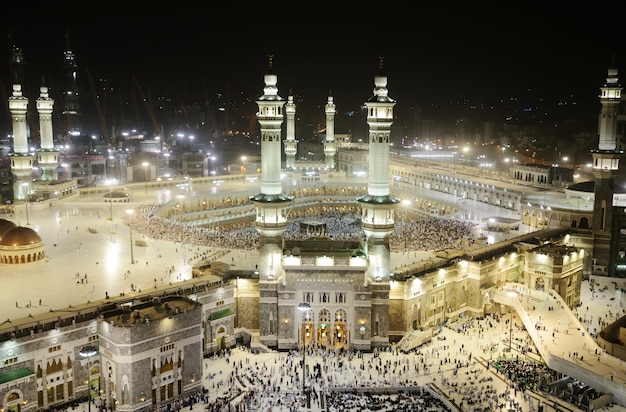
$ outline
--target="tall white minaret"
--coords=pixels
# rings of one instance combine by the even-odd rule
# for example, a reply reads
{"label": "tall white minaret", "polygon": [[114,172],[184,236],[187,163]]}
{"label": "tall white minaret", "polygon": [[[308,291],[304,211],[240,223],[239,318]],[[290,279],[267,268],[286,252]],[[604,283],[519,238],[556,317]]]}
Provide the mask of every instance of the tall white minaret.
{"label": "tall white minaret", "polygon": [[20,84],[14,84],[12,95],[8,100],[9,109],[12,117],[13,137],[13,151],[10,155],[11,161],[11,170],[16,178],[13,189],[14,191],[14,199],[19,200],[26,200],[31,190],[32,178],[31,179],[34,160],[34,156],[28,152],[28,145],[26,116],[29,99],[23,96]]}
{"label": "tall white minaret", "polygon": [[41,180],[57,180],[57,175],[56,169],[58,165],[59,155],[59,151],[54,148],[53,138],[52,117],[54,101],[49,95],[47,87],[43,86],[40,89],[40,95],[36,102],[38,112],[40,121],[41,147],[37,152],[38,165],[43,169]]}
{"label": "tall white minaret", "polygon": [[617,132],[619,108],[622,88],[619,82],[617,69],[611,67],[608,71],[606,82],[600,89],[600,95],[601,111],[599,115],[598,130],[599,138],[598,149],[592,150],[592,171],[594,175],[594,200],[592,220],[593,246],[593,258],[596,262],[596,266],[605,267],[609,276],[614,276],[616,268],[615,261],[618,247],[611,247],[612,243],[620,239],[614,239],[612,234],[613,212],[614,180],[618,173],[619,161],[624,152],[617,147]]}
{"label": "tall white minaret", "polygon": [[285,110],[287,122],[286,127],[286,138],[284,142],[284,148],[286,159],[285,170],[291,170],[295,169],[295,156],[297,152],[297,146],[298,142],[295,138],[295,123],[296,107],[293,95],[289,95],[288,100],[285,106]]}
{"label": "tall white minaret", "polygon": [[261,141],[261,193],[251,197],[256,209],[255,227],[260,234],[260,243],[257,269],[259,273],[259,291],[262,297],[259,307],[260,313],[268,315],[261,318],[259,324],[259,336],[261,343],[270,346],[277,346],[276,323],[279,318],[278,295],[280,284],[285,278],[281,263],[282,254],[282,234],[288,226],[287,216],[288,208],[291,204],[292,197],[282,193],[282,187],[280,179],[281,169],[281,127],[283,120],[283,107],[286,101],[278,95],[277,82],[277,76],[273,73],[272,56],[269,57],[269,67],[264,77],[265,84],[264,93],[257,101],[258,109],[257,118],[260,125]]}
{"label": "tall white minaret", "polygon": [[361,224],[366,236],[367,243],[365,246],[368,259],[368,264],[364,277],[364,287],[369,288],[373,296],[378,298],[371,300],[370,322],[372,330],[372,336],[371,343],[373,347],[383,347],[388,345],[389,321],[390,267],[390,257],[389,238],[394,229],[394,210],[399,200],[390,195],[389,184],[389,151],[391,128],[393,121],[393,109],[396,102],[388,96],[387,83],[387,77],[382,71],[382,56],[379,62],[379,70],[374,79],[375,87],[373,96],[365,102],[367,113],[367,121],[369,128],[369,172],[367,194],[357,199],[361,206]]}
{"label": "tall white minaret", "polygon": [[272,55],[269,59],[269,68],[264,77],[265,84],[264,93],[257,101],[258,109],[257,118],[260,125],[261,139],[261,193],[256,195],[251,198],[254,202],[257,209],[256,227],[263,237],[275,237],[280,236],[287,226],[287,207],[291,204],[292,197],[285,195],[282,188],[281,180],[281,126],[284,118],[283,111],[285,100],[278,95],[277,76],[273,73],[272,62]]}
{"label": "tall white minaret", "polygon": [[362,213],[362,226],[368,238],[380,240],[387,238],[394,231],[394,209],[398,199],[390,195],[389,184],[389,156],[391,127],[393,123],[393,109],[396,101],[388,96],[387,83],[387,77],[382,71],[382,57],[379,64],[379,71],[374,80],[375,86],[373,96],[365,102],[367,110],[367,121],[369,128],[369,165],[367,194],[357,200],[361,203]]}
{"label": "tall white minaret", "polygon": [[326,121],[326,136],[324,146],[325,161],[327,169],[331,171],[335,170],[335,160],[336,150],[334,134],[334,120],[336,112],[336,107],[333,101],[333,97],[329,95],[327,103],[325,107]]}

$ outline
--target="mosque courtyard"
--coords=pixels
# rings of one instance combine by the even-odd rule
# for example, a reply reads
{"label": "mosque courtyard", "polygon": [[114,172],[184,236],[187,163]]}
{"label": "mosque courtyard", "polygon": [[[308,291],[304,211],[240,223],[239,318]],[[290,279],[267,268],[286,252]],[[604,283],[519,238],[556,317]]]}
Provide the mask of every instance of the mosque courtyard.
{"label": "mosque courtyard", "polygon": [[[368,353],[329,353],[310,351],[306,355],[307,374],[305,387],[310,389],[310,406],[304,401],[301,364],[302,352],[280,352],[252,353],[248,348],[238,347],[223,355],[204,359],[203,381],[206,392],[201,405],[189,404],[185,409],[282,411],[399,410],[421,407],[425,410],[461,410],[576,411],[577,406],[550,394],[520,388],[491,363],[500,358],[540,362],[536,348],[517,317],[506,313],[494,318],[472,319],[442,328],[432,341],[406,354],[393,346],[387,351]],[[46,243],[46,263],[11,268],[11,288],[5,288],[0,300],[5,320],[11,322],[42,312],[62,310],[70,305],[105,300],[107,295],[128,294],[190,279],[194,262],[208,255],[219,256],[219,260],[234,269],[251,270],[255,262],[254,254],[247,250],[194,245],[152,238],[130,230],[126,223],[133,217],[125,212],[163,201],[164,192],[152,192],[142,195],[142,190],[137,190],[129,204],[104,204],[100,196],[82,197],[60,202],[52,207],[28,210],[17,207],[14,215],[5,217],[17,224],[34,229]],[[624,313],[624,303],[612,294],[592,294],[592,285],[588,280],[583,282],[581,298],[586,311],[576,315],[598,319],[607,316],[609,309],[614,319]],[[391,259],[396,267],[430,257],[430,251],[394,252]],[[478,230],[485,230],[479,223],[494,210],[481,210],[484,205],[466,201],[469,218],[477,222]],[[379,397],[374,393],[397,387],[405,388],[409,396],[382,393]],[[612,280],[594,277],[596,291],[602,286],[613,287]],[[489,232],[489,242],[496,242],[508,235]],[[344,394],[322,398],[321,393],[330,389]],[[136,239],[146,240],[144,248],[133,244]],[[228,402],[231,409],[219,408],[221,402]],[[609,410],[625,410],[618,406],[611,406]],[[367,396],[353,396],[364,391]],[[408,402],[420,402],[411,407]]]}

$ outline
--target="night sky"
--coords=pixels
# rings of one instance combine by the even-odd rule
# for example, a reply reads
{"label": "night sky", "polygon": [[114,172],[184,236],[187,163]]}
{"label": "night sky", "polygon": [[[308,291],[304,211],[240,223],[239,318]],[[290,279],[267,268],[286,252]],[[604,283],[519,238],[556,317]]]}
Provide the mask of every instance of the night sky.
{"label": "night sky", "polygon": [[[184,100],[201,99],[219,92],[231,95],[239,92],[254,99],[262,94],[264,73],[271,53],[274,57],[274,70],[278,77],[279,94],[284,97],[292,93],[313,105],[323,106],[331,92],[339,110],[355,109],[372,95],[379,57],[384,55],[384,70],[389,79],[389,95],[403,105],[434,104],[460,99],[475,99],[488,102],[529,93],[539,97],[556,98],[574,95],[597,104],[597,95],[611,63],[624,72],[624,44],[618,44],[617,28],[603,25],[608,21],[620,22],[610,11],[530,9],[508,4],[499,11],[484,7],[473,10],[460,10],[453,4],[444,4],[440,10],[416,4],[416,8],[388,10],[384,1],[375,14],[360,3],[338,10],[331,4],[277,4],[276,11],[250,10],[239,2],[228,10],[212,10],[202,6],[159,11],[153,1],[143,15],[106,3],[107,10],[99,10],[95,3],[82,6],[90,9],[59,10],[52,5],[5,13],[4,34],[13,33],[13,43],[24,50],[30,76],[49,79],[62,62],[66,31],[80,68],[89,68],[94,77],[105,77],[115,84],[130,84],[133,76],[154,95],[174,90]],[[10,91],[8,70],[5,65],[1,78],[5,88]]]}

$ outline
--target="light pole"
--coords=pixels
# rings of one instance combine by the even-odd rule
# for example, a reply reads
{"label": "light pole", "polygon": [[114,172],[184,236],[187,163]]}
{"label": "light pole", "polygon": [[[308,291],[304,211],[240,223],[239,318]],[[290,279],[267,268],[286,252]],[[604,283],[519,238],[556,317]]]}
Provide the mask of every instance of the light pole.
{"label": "light pole", "polygon": [[[509,354],[511,354],[512,348],[512,335],[513,315],[513,305],[510,305],[510,315],[509,336]],[[510,291],[506,293],[511,299],[515,299],[516,298],[518,294],[514,291]]]}
{"label": "light pole", "polygon": [[247,158],[246,156],[242,156],[241,158],[242,164],[242,176],[245,184],[245,176],[246,172],[245,167],[245,162]]}
{"label": "light pole", "polygon": [[26,217],[27,221],[27,225],[30,225],[29,218],[28,201],[28,199],[26,199],[25,203]]}
{"label": "light pole", "polygon": [[88,375],[87,379],[88,393],[88,412],[91,412],[91,402],[92,398],[91,393],[91,365],[90,358],[95,355],[99,352],[95,346],[88,345],[80,348],[79,353],[82,357],[86,357],[88,362]]}
{"label": "light pole", "polygon": [[181,243],[181,247],[183,247],[184,234],[183,219],[183,204],[182,202],[185,196],[181,194],[180,193],[177,197],[179,201],[179,204],[177,204],[177,208],[179,209],[179,224],[181,228],[180,233],[181,231],[181,237],[180,239]]}
{"label": "light pole", "polygon": [[143,162],[142,164],[144,171],[144,176],[145,190],[145,194],[147,194],[147,187],[148,189],[147,180],[147,168],[149,165],[149,163],[147,162]]}
{"label": "light pole", "polygon": [[305,383],[306,369],[306,337],[304,333],[303,327],[304,323],[304,319],[306,316],[306,314],[311,307],[309,303],[303,302],[298,304],[298,308],[302,314],[301,330],[303,341],[303,352],[302,375],[302,386],[303,394],[306,395],[306,387]]}
{"label": "light pole", "polygon": [[112,220],[113,216],[113,204],[112,189],[113,181],[109,181],[109,195],[110,211],[109,220],[113,221]]}
{"label": "light pole", "polygon": [[129,216],[129,230],[130,244],[131,264],[134,264],[133,243],[132,234],[132,217],[134,213],[134,209],[127,209],[126,212]]}

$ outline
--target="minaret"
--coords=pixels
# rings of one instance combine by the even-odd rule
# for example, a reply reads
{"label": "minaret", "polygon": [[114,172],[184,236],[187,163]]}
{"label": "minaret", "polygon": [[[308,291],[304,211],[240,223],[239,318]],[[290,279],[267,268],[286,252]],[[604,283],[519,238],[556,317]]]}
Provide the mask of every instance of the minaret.
{"label": "minaret", "polygon": [[398,199],[390,195],[389,184],[389,151],[391,127],[393,122],[393,109],[396,102],[388,96],[387,83],[387,78],[382,69],[382,57],[381,59],[378,73],[375,77],[375,84],[374,95],[365,103],[367,110],[367,121],[369,128],[369,166],[367,194],[357,200],[361,203],[362,213],[362,226],[368,238],[379,240],[387,239],[394,229],[394,209]]}
{"label": "minaret", "polygon": [[259,331],[261,343],[270,346],[277,346],[277,341],[278,297],[278,292],[281,278],[284,282],[284,272],[280,263],[282,255],[282,234],[288,226],[287,216],[288,208],[291,204],[292,197],[282,193],[282,187],[280,179],[281,169],[281,127],[283,120],[283,107],[285,103],[284,99],[278,95],[277,82],[277,76],[273,73],[272,62],[272,55],[269,59],[269,68],[264,77],[265,84],[264,93],[257,101],[258,109],[257,118],[260,125],[261,141],[261,193],[251,197],[256,209],[256,216],[255,227],[260,234],[259,261],[257,268],[259,275],[259,291],[262,297],[260,304],[260,313],[264,314],[259,323]]}
{"label": "minaret", "polygon": [[390,195],[389,186],[389,151],[391,128],[393,121],[393,109],[396,102],[388,96],[387,83],[387,78],[382,69],[382,58],[380,58],[379,71],[374,80],[375,86],[373,96],[365,102],[367,110],[367,121],[369,128],[369,172],[367,194],[357,199],[361,206],[361,224],[366,236],[367,244],[368,267],[364,279],[364,286],[371,288],[372,296],[377,296],[376,300],[372,299],[371,306],[370,320],[372,327],[372,347],[388,345],[389,305],[390,260],[389,237],[394,230],[394,212],[398,199]]}
{"label": "minaret", "polygon": [[13,137],[14,144],[13,151],[10,155],[11,161],[11,170],[16,178],[13,189],[14,191],[14,199],[19,200],[26,200],[29,192],[30,194],[32,181],[31,177],[34,160],[34,156],[28,152],[28,147],[26,115],[28,108],[28,99],[22,95],[22,89],[20,84],[14,84],[12,95],[8,100],[9,109],[12,117]]}
{"label": "minaret", "polygon": [[285,110],[287,122],[286,127],[286,138],[284,142],[284,148],[286,159],[285,170],[293,170],[295,167],[295,156],[297,152],[297,146],[298,142],[295,138],[295,123],[296,107],[293,95],[289,95],[288,100],[285,106]]}
{"label": "minaret", "polygon": [[326,136],[324,146],[325,161],[327,169],[331,171],[335,170],[335,158],[336,150],[334,134],[334,120],[336,112],[336,107],[333,101],[333,97],[329,95],[327,103],[325,107],[326,121]]}
{"label": "minaret", "polygon": [[261,193],[256,195],[251,198],[254,202],[257,209],[256,228],[262,235],[270,238],[280,236],[287,227],[286,209],[290,204],[292,197],[283,194],[281,179],[281,127],[283,120],[283,107],[285,103],[284,99],[278,95],[277,82],[277,77],[272,70],[272,58],[270,55],[268,72],[264,76],[265,83],[264,94],[257,101],[258,109],[257,118],[260,125],[261,139]]}
{"label": "minaret", "polygon": [[617,124],[622,87],[619,83],[617,68],[609,68],[606,83],[600,89],[600,96],[601,109],[598,126],[599,139],[598,148],[591,151],[593,160],[592,169],[595,180],[594,189],[594,200],[592,221],[593,243],[593,257],[596,262],[596,266],[605,266],[610,277],[616,272],[613,264],[617,251],[611,250],[612,236],[614,181],[618,173],[619,161],[624,151],[617,149]]}
{"label": "minaret", "polygon": [[38,165],[42,168],[42,175],[41,180],[57,180],[57,175],[56,170],[58,166],[59,156],[59,151],[54,148],[53,138],[52,117],[54,102],[49,96],[47,87],[43,86],[40,89],[40,95],[36,102],[37,109],[39,114],[41,139],[41,147],[37,152]]}

